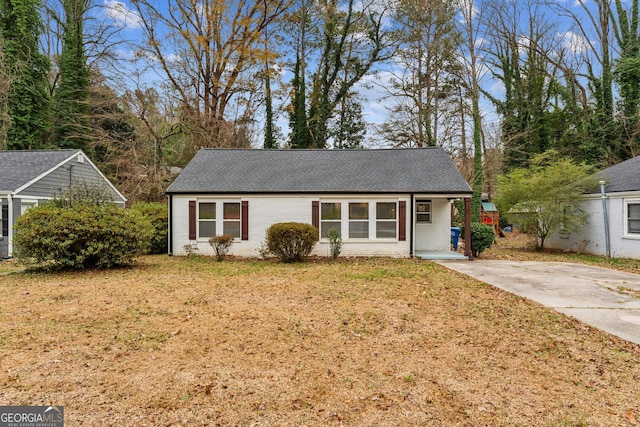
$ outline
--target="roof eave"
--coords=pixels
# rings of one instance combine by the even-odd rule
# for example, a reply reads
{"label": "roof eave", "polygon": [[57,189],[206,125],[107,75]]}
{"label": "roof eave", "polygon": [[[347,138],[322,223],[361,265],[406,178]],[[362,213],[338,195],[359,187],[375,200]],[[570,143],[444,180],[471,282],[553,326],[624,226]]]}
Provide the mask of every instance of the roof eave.
{"label": "roof eave", "polygon": [[460,196],[467,195],[472,195],[472,191],[454,190],[432,190],[418,189],[410,190],[405,190],[312,190],[304,191],[300,190],[284,191],[253,191],[239,190],[235,191],[225,190],[220,191],[210,190],[168,190],[164,193],[168,195],[191,194],[199,195],[206,194],[260,194],[264,195],[281,194],[291,194],[295,195],[312,194],[425,194],[448,195]]}

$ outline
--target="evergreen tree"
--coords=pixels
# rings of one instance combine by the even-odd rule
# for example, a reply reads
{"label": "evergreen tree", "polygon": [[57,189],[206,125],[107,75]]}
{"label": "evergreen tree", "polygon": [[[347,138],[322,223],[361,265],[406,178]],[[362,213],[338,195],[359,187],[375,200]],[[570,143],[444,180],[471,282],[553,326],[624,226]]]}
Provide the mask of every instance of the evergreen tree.
{"label": "evergreen tree", "polygon": [[301,60],[298,55],[294,69],[294,77],[292,81],[293,92],[289,123],[291,131],[290,134],[290,148],[310,148],[312,144],[312,140],[307,121],[305,87],[305,80],[304,75],[300,68]]}
{"label": "evergreen tree", "polygon": [[7,109],[9,125],[6,136],[6,145],[8,149],[34,149],[46,147],[46,131],[48,123],[49,105],[49,100],[47,88],[47,76],[50,66],[49,59],[38,50],[38,41],[43,27],[38,9],[41,3],[37,0],[0,0],[0,34],[4,40],[5,60],[9,67],[12,81],[7,94]]}
{"label": "evergreen tree", "polygon": [[620,50],[620,56],[615,64],[614,77],[620,88],[621,102],[621,124],[623,128],[621,134],[627,142],[622,146],[619,154],[622,161],[632,157],[633,153],[640,148],[640,37],[639,26],[640,16],[638,0],[633,0],[630,11],[623,9],[621,0],[615,1],[618,18],[616,37]]}
{"label": "evergreen tree", "polygon": [[0,32],[0,150],[6,149],[6,133],[9,123],[9,118],[7,114],[7,94],[12,82],[13,78],[9,70],[5,61],[5,54],[4,43],[2,39],[2,35]]}
{"label": "evergreen tree", "polygon": [[265,125],[264,144],[264,148],[269,149],[274,148],[278,148],[278,143],[276,139],[274,128],[273,103],[271,92],[271,81],[268,61],[266,61],[265,68],[265,117],[266,121]]}
{"label": "evergreen tree", "polygon": [[338,116],[333,128],[330,132],[330,136],[333,137],[333,147],[339,149],[354,149],[361,148],[366,134],[366,123],[363,117],[361,104],[355,98],[355,93],[353,93],[347,98],[343,99]]}
{"label": "evergreen tree", "polygon": [[88,150],[88,139],[87,134],[89,127],[88,121],[90,77],[84,47],[83,26],[86,7],[85,0],[63,0],[65,20],[62,50],[59,60],[60,81],[54,95],[53,106],[53,143],[62,148],[78,148]]}
{"label": "evergreen tree", "polygon": [[309,97],[309,125],[315,148],[326,148],[329,135],[329,123],[334,117],[343,99],[348,97],[353,87],[364,78],[374,65],[391,57],[394,50],[390,31],[384,24],[387,10],[378,8],[379,2],[371,1],[358,2],[354,0],[347,0],[343,2],[336,0],[323,0],[319,2],[319,26],[323,34],[319,41],[319,54],[317,60],[317,69],[312,78],[312,90]]}

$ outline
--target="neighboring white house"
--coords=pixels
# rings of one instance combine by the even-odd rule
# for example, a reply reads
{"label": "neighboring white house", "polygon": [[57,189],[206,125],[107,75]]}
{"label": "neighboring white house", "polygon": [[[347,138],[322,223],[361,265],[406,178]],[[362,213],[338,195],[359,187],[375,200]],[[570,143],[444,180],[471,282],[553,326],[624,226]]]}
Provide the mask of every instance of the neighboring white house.
{"label": "neighboring white house", "polygon": [[333,228],[340,230],[343,241],[342,256],[382,256],[403,257],[436,255],[454,258],[460,254],[451,253],[451,208],[454,200],[465,199],[467,205],[472,192],[446,152],[440,148],[419,149],[355,150],[283,150],[201,149],[167,190],[169,202],[169,254],[185,255],[185,245],[196,245],[200,254],[214,254],[207,240],[214,235],[231,234],[237,237],[229,252],[237,256],[258,257],[265,240],[266,229],[276,222],[300,222],[312,224],[319,229],[320,239],[312,255],[326,256],[331,254],[326,233]]}
{"label": "neighboring white house", "polygon": [[602,194],[599,189],[589,194],[585,194],[580,206],[590,214],[588,225],[576,232],[559,231],[548,239],[548,248],[564,249],[601,255],[607,255],[607,242],[606,229],[609,229],[609,251],[611,257],[630,258],[640,259],[640,155],[599,172],[598,177],[605,182],[604,188],[607,217],[605,220]]}
{"label": "neighboring white house", "polygon": [[126,199],[109,181],[98,169],[81,150],[74,149],[68,150],[30,150],[0,151],[0,258],[12,257],[13,251],[13,226],[17,218],[29,208],[35,206],[44,201],[59,197],[73,184],[88,184],[94,186],[101,186],[105,189],[105,193],[110,195],[113,201],[124,206]]}

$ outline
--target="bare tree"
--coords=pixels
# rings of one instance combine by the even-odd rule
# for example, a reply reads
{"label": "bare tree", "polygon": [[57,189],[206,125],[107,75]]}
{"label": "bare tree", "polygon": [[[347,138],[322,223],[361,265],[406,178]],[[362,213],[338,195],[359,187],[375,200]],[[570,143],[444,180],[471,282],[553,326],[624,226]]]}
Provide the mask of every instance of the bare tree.
{"label": "bare tree", "polygon": [[423,147],[442,144],[438,137],[438,133],[441,127],[441,117],[447,114],[449,100],[455,97],[455,89],[458,84],[455,69],[457,65],[455,53],[460,42],[460,34],[455,24],[456,4],[448,1],[401,0],[397,4],[395,18],[399,29],[400,47],[395,56],[395,63],[386,87],[390,99],[396,101],[390,109],[390,119],[382,128],[382,132],[394,145]]}
{"label": "bare tree", "polygon": [[482,117],[480,109],[480,81],[484,72],[480,59],[479,51],[481,40],[480,30],[483,22],[482,12],[475,7],[473,0],[464,0],[460,2],[461,22],[461,30],[463,41],[461,54],[459,55],[463,69],[463,74],[471,105],[471,110],[474,160],[472,185],[473,189],[472,204],[473,221],[480,221],[482,193],[484,189],[485,175],[485,164],[483,160],[483,152],[487,152],[484,146],[482,130]]}
{"label": "bare tree", "polygon": [[155,0],[134,0],[132,4],[139,16],[146,40],[140,51],[160,74],[164,75],[173,95],[177,97],[185,124],[193,135],[195,145],[212,147],[246,145],[245,130],[236,128],[237,123],[245,124],[252,119],[250,93],[258,91],[260,80],[253,78],[269,54],[265,49],[262,39],[266,26],[284,13],[289,5],[289,0],[236,1],[210,0],[197,1],[189,0],[167,1],[167,10],[160,10]]}

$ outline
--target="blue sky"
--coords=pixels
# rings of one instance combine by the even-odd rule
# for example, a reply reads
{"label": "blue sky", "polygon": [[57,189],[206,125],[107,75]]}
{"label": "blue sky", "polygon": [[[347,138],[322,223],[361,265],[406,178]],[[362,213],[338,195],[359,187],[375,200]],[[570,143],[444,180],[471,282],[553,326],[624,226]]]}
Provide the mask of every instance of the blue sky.
{"label": "blue sky", "polygon": [[[364,111],[367,122],[374,124],[384,122],[388,113],[385,107],[386,102],[382,101],[385,93],[382,89],[393,68],[393,64],[385,64],[379,68],[377,77],[366,77],[363,84],[358,89],[364,104]],[[137,14],[132,10],[130,2],[125,0],[103,0],[101,11],[105,20],[110,21],[116,26],[123,28],[119,35],[125,40],[137,41],[142,36],[141,21]],[[588,44],[593,42],[597,39],[595,33],[588,35],[589,39],[584,38],[568,18],[547,12],[547,18],[557,20],[558,25],[555,36],[561,45],[577,54],[586,52]],[[583,23],[589,24],[584,10],[584,6],[592,10],[596,6],[593,0],[556,0],[555,4],[564,7],[568,11],[583,17]],[[483,87],[499,98],[502,94],[503,90],[499,82],[490,79],[489,72],[483,82]],[[489,122],[498,120],[493,107],[486,99],[482,104],[485,120]],[[125,59],[130,59],[134,56],[132,48],[126,44],[122,44],[119,49],[119,55]],[[148,74],[144,77],[151,86],[162,81],[163,76]],[[279,124],[285,134],[288,130],[286,119],[282,118]],[[289,81],[292,76],[289,71],[284,70],[282,76],[283,81]],[[167,5],[166,1],[160,0],[155,6]],[[628,6],[630,0],[624,0],[623,3]],[[526,45],[526,39],[522,38],[522,44]],[[528,3],[524,0],[523,4]]]}

